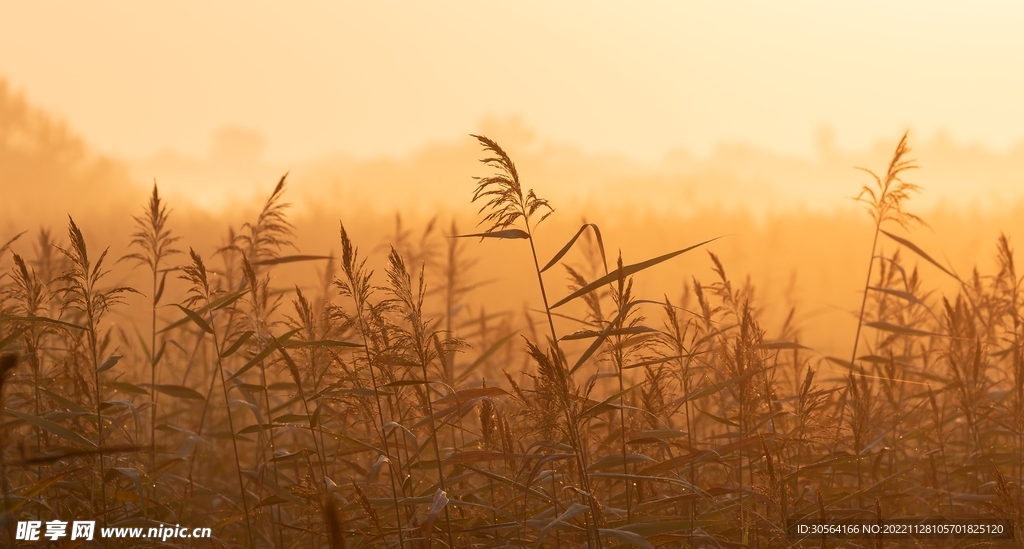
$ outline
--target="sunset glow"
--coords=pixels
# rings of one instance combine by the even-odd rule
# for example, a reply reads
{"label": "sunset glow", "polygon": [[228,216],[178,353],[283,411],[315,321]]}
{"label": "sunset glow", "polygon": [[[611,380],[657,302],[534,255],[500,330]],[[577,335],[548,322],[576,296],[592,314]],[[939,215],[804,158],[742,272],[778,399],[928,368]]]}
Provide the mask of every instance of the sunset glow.
{"label": "sunset glow", "polygon": [[944,547],[1024,547],[1024,271],[1024,2],[583,2],[199,2],[0,2],[0,547],[66,546],[369,549],[512,549],[910,547],[941,538]]}

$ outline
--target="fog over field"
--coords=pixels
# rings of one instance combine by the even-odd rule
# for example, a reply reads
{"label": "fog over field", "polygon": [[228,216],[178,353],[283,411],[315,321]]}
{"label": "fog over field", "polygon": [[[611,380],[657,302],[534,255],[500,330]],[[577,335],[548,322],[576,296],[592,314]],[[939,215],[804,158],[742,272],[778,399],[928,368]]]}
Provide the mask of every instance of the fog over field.
{"label": "fog over field", "polygon": [[[1024,547],[1024,278],[1017,267],[1024,228],[1024,43],[1019,4],[762,3],[618,5],[588,2],[381,4],[218,2],[64,4],[0,3],[0,547],[32,547],[41,536],[76,547],[176,546],[264,548],[489,548],[916,547],[941,529],[947,547]],[[854,526],[906,525],[910,535],[878,537]],[[794,523],[846,528],[847,537],[801,533]]]}
{"label": "fog over field", "polygon": [[[869,150],[844,151],[837,148],[832,130],[823,127],[817,134],[818,152],[812,157],[777,154],[745,144],[721,144],[705,155],[676,150],[655,161],[640,161],[622,155],[587,153],[569,145],[552,142],[518,118],[486,118],[475,131],[492,137],[515,156],[525,184],[548,198],[557,211],[545,228],[552,240],[545,247],[554,252],[582,220],[599,224],[610,249],[623,249],[636,260],[700,240],[725,236],[709,249],[721,255],[731,274],[749,279],[760,290],[759,303],[778,314],[796,304],[806,332],[818,349],[839,352],[848,338],[831,333],[852,323],[863,266],[858,252],[870,246],[869,216],[853,199],[872,176],[856,168],[883,171],[899,135],[880,140]],[[287,173],[289,212],[302,252],[324,254],[337,250],[337,221],[349,222],[367,245],[382,246],[394,235],[396,215],[414,232],[436,217],[439,237],[455,219],[465,233],[474,229],[476,207],[470,205],[479,156],[474,138],[460,134],[405,155],[362,158],[340,153],[289,164],[265,160],[266,138],[254,130],[232,125],[213,133],[206,155],[191,156],[169,150],[141,160],[100,155],[74,131],[4,84],[3,176],[14,184],[4,203],[4,231],[8,235],[45,226],[59,233],[68,213],[78,219],[88,235],[122,250],[132,215],[156,182],[171,206],[179,231],[192,236],[196,249],[216,250],[232,225],[238,226],[259,208],[280,177]],[[906,206],[927,222],[907,234],[962,273],[994,261],[994,242],[1001,231],[1012,238],[1024,225],[1019,214],[1024,208],[1024,145],[999,153],[980,146],[959,143],[944,133],[925,137],[909,134],[913,158],[919,167],[905,177],[922,187]],[[650,273],[637,283],[670,295],[692,276],[709,276],[709,263],[698,255],[675,267]],[[519,308],[532,292],[517,292],[480,293],[480,298],[502,308]],[[493,243],[472,244],[468,254],[496,253]],[[503,285],[529,284],[505,273]],[[948,281],[935,280],[935,289],[949,289]]]}

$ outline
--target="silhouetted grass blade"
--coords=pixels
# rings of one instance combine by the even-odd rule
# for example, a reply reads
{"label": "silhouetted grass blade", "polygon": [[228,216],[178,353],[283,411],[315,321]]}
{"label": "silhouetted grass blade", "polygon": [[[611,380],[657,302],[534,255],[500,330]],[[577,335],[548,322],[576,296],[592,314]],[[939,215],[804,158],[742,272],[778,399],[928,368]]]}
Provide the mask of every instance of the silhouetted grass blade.
{"label": "silhouetted grass blade", "polygon": [[716,237],[700,243],[639,263],[622,267],[621,271],[618,269],[584,286],[551,306],[552,310],[576,298],[591,292],[600,287],[611,282],[619,279],[619,277],[627,277],[631,275],[714,241],[722,237]]}
{"label": "silhouetted grass blade", "polygon": [[541,268],[541,272],[545,272],[553,266],[571,249],[574,244],[585,231],[587,228],[591,228],[594,232],[597,240],[602,259],[602,263],[607,271],[607,263],[603,241],[599,227],[595,224],[591,223],[586,223],[578,231],[570,240],[545,266]]}
{"label": "silhouetted grass blade", "polygon": [[462,235],[456,235],[455,238],[479,237],[482,239],[487,238],[510,239],[529,239],[529,234],[520,229],[505,229],[503,230],[499,230],[487,232]]}
{"label": "silhouetted grass blade", "polygon": [[946,274],[959,281],[959,277],[945,267],[940,264],[922,249],[910,241],[906,239],[893,234],[885,230],[881,230],[882,233],[898,243],[908,248]]}

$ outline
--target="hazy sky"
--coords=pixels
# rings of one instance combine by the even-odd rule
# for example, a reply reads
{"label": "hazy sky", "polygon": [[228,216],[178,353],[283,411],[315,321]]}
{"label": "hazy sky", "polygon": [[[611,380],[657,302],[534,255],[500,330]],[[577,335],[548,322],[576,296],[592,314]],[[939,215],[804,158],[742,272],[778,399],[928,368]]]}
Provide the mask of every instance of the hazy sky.
{"label": "hazy sky", "polygon": [[35,103],[62,118],[102,151],[136,159],[169,148],[188,154],[206,154],[214,130],[232,124],[254,128],[265,136],[270,161],[295,161],[342,150],[359,155],[405,153],[433,140],[458,138],[475,129],[483,116],[520,116],[544,138],[651,159],[678,145],[702,152],[721,141],[742,141],[784,152],[811,154],[816,129],[831,124],[839,147],[863,147],[879,138],[891,139],[908,126],[925,136],[944,128],[957,140],[1006,149],[1024,136],[1024,2],[643,2],[253,2],[65,2],[0,0],[0,75]]}

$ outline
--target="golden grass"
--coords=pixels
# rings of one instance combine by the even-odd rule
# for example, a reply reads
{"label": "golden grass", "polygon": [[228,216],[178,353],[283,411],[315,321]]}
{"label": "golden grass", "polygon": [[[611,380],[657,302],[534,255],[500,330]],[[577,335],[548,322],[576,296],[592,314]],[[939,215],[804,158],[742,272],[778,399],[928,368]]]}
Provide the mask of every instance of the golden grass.
{"label": "golden grass", "polygon": [[[282,177],[253,221],[243,224],[212,255],[180,254],[172,216],[156,187],[137,221],[130,254],[106,271],[105,252],[93,260],[84,231],[70,220],[67,246],[42,233],[32,254],[20,254],[21,239],[4,245],[0,320],[3,498],[0,528],[10,546],[16,520],[92,519],[106,525],[209,525],[223,545],[261,547],[809,547],[822,541],[787,539],[784,522],[790,518],[1003,517],[1022,527],[1020,490],[1024,449],[1024,362],[1021,286],[1009,238],[998,240],[995,272],[962,276],[915,241],[903,207],[914,188],[900,179],[909,149],[904,136],[886,173],[865,191],[875,233],[856,325],[841,337],[855,341],[850,359],[807,347],[796,310],[785,311],[770,334],[765,328],[767,312],[753,283],[733,280],[714,239],[658,239],[653,258],[630,263],[604,249],[611,232],[588,222],[564,242],[545,233],[552,205],[524,186],[512,158],[494,141],[478,135],[488,173],[476,181],[483,231],[440,235],[432,223],[419,240],[401,226],[384,256],[382,275],[372,270],[343,222],[339,231],[340,256],[295,254]],[[468,247],[499,248],[500,270],[529,274],[519,299],[539,307],[507,312],[487,299],[474,304]],[[711,281],[688,275],[681,286],[650,290],[644,279],[695,253],[712,269]],[[113,281],[133,265],[145,275],[147,297]],[[278,272],[299,267],[312,280],[302,287],[279,285]],[[149,321],[127,325],[110,319],[127,306],[139,306]]]}

